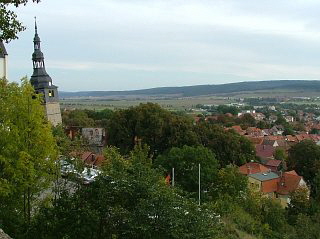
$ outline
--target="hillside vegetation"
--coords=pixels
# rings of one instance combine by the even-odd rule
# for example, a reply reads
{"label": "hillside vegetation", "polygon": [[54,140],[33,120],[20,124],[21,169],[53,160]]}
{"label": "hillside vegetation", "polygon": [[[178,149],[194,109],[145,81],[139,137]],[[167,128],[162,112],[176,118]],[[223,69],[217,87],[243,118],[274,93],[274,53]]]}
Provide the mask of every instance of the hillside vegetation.
{"label": "hillside vegetation", "polygon": [[62,98],[83,97],[106,97],[115,96],[113,97],[122,96],[159,96],[182,97],[190,97],[208,95],[231,94],[239,92],[269,91],[285,91],[293,92],[291,91],[306,92],[320,92],[320,81],[292,80],[278,80],[276,81],[264,81],[244,82],[234,83],[215,85],[198,85],[194,86],[172,87],[163,87],[147,89],[138,90],[122,91],[92,91],[70,92],[61,92],[60,95]]}

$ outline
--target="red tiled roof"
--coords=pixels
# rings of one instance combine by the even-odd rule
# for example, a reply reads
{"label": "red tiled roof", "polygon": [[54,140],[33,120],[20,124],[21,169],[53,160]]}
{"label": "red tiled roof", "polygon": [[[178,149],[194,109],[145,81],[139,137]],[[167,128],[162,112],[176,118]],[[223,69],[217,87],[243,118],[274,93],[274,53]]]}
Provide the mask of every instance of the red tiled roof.
{"label": "red tiled roof", "polygon": [[279,185],[277,191],[280,194],[285,194],[283,195],[289,194],[289,193],[294,191],[299,187],[299,183],[302,178],[301,176],[295,175],[291,173],[284,173],[280,180]]}
{"label": "red tiled roof", "polygon": [[253,144],[258,145],[262,144],[262,143],[264,139],[264,137],[258,137],[250,136],[246,136]]}
{"label": "red tiled roof", "polygon": [[265,164],[265,165],[274,167],[278,167],[281,163],[281,161],[280,160],[270,159],[272,160],[268,160]]}
{"label": "red tiled roof", "polygon": [[254,127],[248,127],[247,130],[247,132],[261,132],[261,129]]}
{"label": "red tiled roof", "polygon": [[84,152],[81,157],[81,160],[84,162],[86,162],[88,159],[93,153],[88,151],[86,152]]}
{"label": "red tiled roof", "polygon": [[241,127],[242,126],[236,125],[231,127],[233,128],[231,129],[234,129],[236,131],[243,131]]}
{"label": "red tiled roof", "polygon": [[290,170],[292,171],[285,172],[285,174],[289,174],[299,176],[296,172],[295,170]]}
{"label": "red tiled roof", "polygon": [[239,172],[246,175],[251,174],[260,173],[264,173],[269,171],[269,169],[261,164],[254,162],[249,162],[239,167]]}
{"label": "red tiled roof", "polygon": [[257,145],[255,146],[256,150],[256,154],[258,157],[265,158],[269,158],[273,157],[273,156],[275,149],[272,145]]}
{"label": "red tiled roof", "polygon": [[287,135],[286,137],[287,141],[294,142],[298,142],[298,141],[296,137],[291,135]]}
{"label": "red tiled roof", "polygon": [[105,159],[106,158],[102,155],[96,155],[95,161],[94,164],[96,166],[100,166],[104,163]]}
{"label": "red tiled roof", "polygon": [[265,139],[268,140],[283,140],[286,138],[284,136],[278,135],[280,136],[276,136],[268,135],[270,136],[265,136]]}

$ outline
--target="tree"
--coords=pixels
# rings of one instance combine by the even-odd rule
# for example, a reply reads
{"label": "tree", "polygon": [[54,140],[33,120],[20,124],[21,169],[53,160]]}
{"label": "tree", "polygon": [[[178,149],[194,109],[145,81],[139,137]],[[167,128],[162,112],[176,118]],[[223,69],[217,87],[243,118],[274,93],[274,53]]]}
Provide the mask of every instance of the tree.
{"label": "tree", "polygon": [[[17,39],[17,34],[22,31],[26,29],[25,28],[22,24],[17,18],[17,16],[14,11],[10,10],[11,6],[18,7],[21,5],[25,5],[30,1],[28,0],[1,0],[0,3],[0,41],[4,41],[9,42],[10,40]],[[32,1],[37,3],[41,1],[39,0],[32,0]]]}
{"label": "tree", "polygon": [[87,127],[94,127],[95,125],[94,120],[91,118],[89,118],[86,112],[82,110],[76,109],[75,110],[67,111],[63,112],[62,116],[63,124],[67,126]]}
{"label": "tree", "polygon": [[43,106],[41,104],[41,96],[35,95],[34,90],[25,77],[22,81],[21,87],[15,83],[9,83],[5,80],[0,80],[0,180],[0,199],[2,203],[0,205],[0,223],[9,233],[17,227],[21,230],[18,225],[13,224],[18,221],[29,223],[31,218],[31,212],[34,208],[36,195],[49,185],[52,180],[55,173],[56,147],[54,139],[51,133],[50,125],[45,118]]}
{"label": "tree", "polygon": [[310,211],[310,207],[309,194],[308,189],[304,187],[301,187],[291,193],[290,196],[290,202],[288,205],[288,211],[289,221],[293,224],[295,223],[299,214],[303,214],[308,215]]}
{"label": "tree", "polygon": [[170,187],[165,184],[164,179],[157,171],[151,167],[151,160],[148,156],[147,148],[137,146],[127,159],[123,158],[115,148],[110,148],[105,151],[105,156],[108,161],[101,176],[89,186],[84,186],[74,193],[65,193],[50,207],[43,208],[36,218],[31,233],[39,238],[126,238],[130,239],[137,238],[214,238],[217,232],[217,223],[210,210],[204,206],[199,206],[192,200],[184,198],[179,190]]}
{"label": "tree", "polygon": [[129,109],[116,111],[114,113],[110,120],[108,128],[109,136],[109,144],[120,148],[122,152],[128,153],[137,143],[147,144],[150,148],[152,154],[159,154],[172,147],[181,147],[184,145],[192,145],[197,143],[197,139],[196,135],[193,131],[193,126],[192,119],[185,116],[176,115],[166,110],[162,109],[159,105],[151,103],[141,104],[136,107],[130,107]]}
{"label": "tree", "polygon": [[225,167],[230,164],[240,166],[250,161],[255,159],[255,151],[252,144],[249,140],[233,131],[227,131],[220,126],[203,123],[197,125],[195,129],[198,137],[199,142],[204,146],[209,148],[215,154],[220,166]]}
{"label": "tree", "polygon": [[168,153],[158,156],[155,161],[155,165],[158,167],[163,167],[166,171],[166,172],[171,174],[173,167],[175,170],[175,183],[179,186],[181,186],[183,190],[193,193],[197,195],[198,190],[199,164],[201,164],[201,181],[202,189],[208,190],[212,184],[215,180],[217,175],[218,163],[216,159],[214,154],[208,149],[202,146],[195,147],[185,146],[181,148],[172,148]]}
{"label": "tree", "polygon": [[236,201],[244,195],[246,194],[247,190],[248,182],[247,177],[246,177],[239,172],[238,168],[233,166],[228,166],[230,167],[223,168],[219,170],[217,178],[212,185],[212,189],[210,194],[214,197],[220,196],[218,197],[224,198],[227,194],[231,199]]}
{"label": "tree", "polygon": [[312,181],[320,170],[320,146],[316,145],[313,141],[307,140],[303,140],[305,141],[300,142],[292,147],[290,148],[289,152],[288,163],[288,167],[297,171],[298,174],[303,176],[306,181],[312,186]]}
{"label": "tree", "polygon": [[244,125],[246,127],[250,127],[250,126],[252,127],[256,125],[256,122],[254,118],[251,114],[247,113],[243,115],[240,119],[240,124]]}
{"label": "tree", "polygon": [[285,149],[280,148],[276,148],[275,153],[274,151],[274,155],[273,155],[276,160],[285,161],[286,161],[287,156],[285,151],[283,150]]}

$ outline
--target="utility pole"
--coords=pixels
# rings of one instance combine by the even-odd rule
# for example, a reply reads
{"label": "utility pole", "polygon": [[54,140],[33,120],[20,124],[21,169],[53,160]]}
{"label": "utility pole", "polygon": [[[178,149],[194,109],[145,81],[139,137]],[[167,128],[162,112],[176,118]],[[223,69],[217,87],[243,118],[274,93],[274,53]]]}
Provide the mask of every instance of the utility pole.
{"label": "utility pole", "polygon": [[201,203],[201,165],[199,162],[199,181],[198,179],[199,183],[199,193],[198,191],[199,195],[199,207]]}

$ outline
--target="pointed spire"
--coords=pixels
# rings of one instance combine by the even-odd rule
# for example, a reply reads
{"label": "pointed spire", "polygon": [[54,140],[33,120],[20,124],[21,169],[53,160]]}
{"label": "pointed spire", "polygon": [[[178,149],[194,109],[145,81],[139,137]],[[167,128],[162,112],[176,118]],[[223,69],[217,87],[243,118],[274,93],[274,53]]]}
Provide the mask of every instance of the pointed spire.
{"label": "pointed spire", "polygon": [[37,36],[37,25],[36,16],[34,17],[35,21],[35,33]]}

